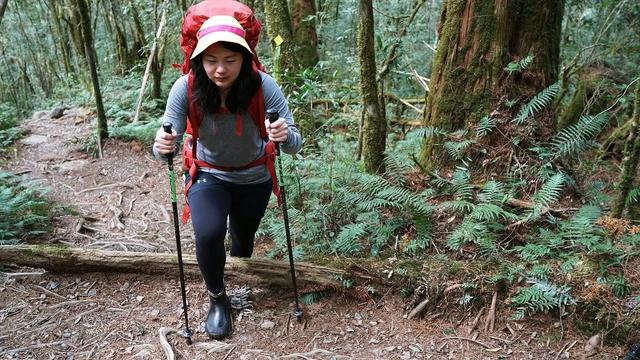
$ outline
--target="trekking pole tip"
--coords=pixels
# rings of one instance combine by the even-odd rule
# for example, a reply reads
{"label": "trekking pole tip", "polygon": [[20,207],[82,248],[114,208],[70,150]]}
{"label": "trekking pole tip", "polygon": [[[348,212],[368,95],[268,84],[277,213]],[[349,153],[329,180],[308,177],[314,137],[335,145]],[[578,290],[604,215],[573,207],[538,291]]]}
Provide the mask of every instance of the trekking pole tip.
{"label": "trekking pole tip", "polygon": [[171,134],[172,132],[172,124],[168,122],[164,123],[162,124],[164,125],[162,125],[165,132]]}
{"label": "trekking pole tip", "polygon": [[302,319],[302,317],[303,313],[301,309],[298,308],[294,310],[294,315],[296,318],[299,323]]}

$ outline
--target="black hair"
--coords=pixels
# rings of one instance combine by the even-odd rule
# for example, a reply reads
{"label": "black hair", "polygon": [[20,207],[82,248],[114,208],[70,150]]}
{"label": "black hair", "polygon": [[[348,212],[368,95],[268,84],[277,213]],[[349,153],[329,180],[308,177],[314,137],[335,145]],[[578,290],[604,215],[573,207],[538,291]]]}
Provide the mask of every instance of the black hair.
{"label": "black hair", "polygon": [[[253,58],[247,49],[238,44],[229,42],[218,42],[217,44],[230,51],[241,53],[243,59],[240,72],[238,76],[230,88],[225,100],[225,107],[232,113],[236,113],[242,110],[247,110],[249,105],[250,101],[257,92],[261,84],[261,79],[258,71],[253,68]],[[218,111],[221,105],[221,98],[219,88],[207,75],[202,64],[204,52],[203,52],[191,61],[191,65],[194,72],[193,98],[197,106],[205,113],[214,113]]]}

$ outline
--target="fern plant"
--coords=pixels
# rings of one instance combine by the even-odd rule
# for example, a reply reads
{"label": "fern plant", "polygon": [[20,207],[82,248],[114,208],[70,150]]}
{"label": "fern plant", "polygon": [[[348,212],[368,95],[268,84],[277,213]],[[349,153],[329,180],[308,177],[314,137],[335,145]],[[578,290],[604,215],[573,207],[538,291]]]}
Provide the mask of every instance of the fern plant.
{"label": "fern plant", "polygon": [[591,147],[595,146],[593,140],[603,129],[609,122],[608,114],[605,111],[595,116],[583,116],[575,123],[561,130],[551,141],[552,153],[553,158],[567,157],[576,155],[581,152]]}
{"label": "fern plant", "polygon": [[570,292],[571,288],[568,286],[556,286],[546,281],[532,278],[527,281],[531,286],[521,289],[512,300],[511,304],[520,310],[517,314],[523,315],[525,312],[534,313],[541,311],[546,312],[566,306],[575,304],[575,300],[571,297]]}
{"label": "fern plant", "polygon": [[447,153],[452,159],[456,160],[460,160],[463,156],[466,151],[471,145],[476,142],[472,140],[462,140],[460,141],[448,141],[444,143],[444,147]]}
{"label": "fern plant", "polygon": [[542,109],[550,104],[554,100],[560,89],[560,84],[557,82],[544,89],[539,93],[533,97],[530,101],[521,108],[517,116],[511,121],[518,125],[522,125],[526,120]]}
{"label": "fern plant", "polygon": [[477,137],[483,137],[489,134],[495,128],[497,123],[496,120],[489,116],[484,116],[478,123],[476,127],[476,133]]}
{"label": "fern plant", "polygon": [[533,61],[535,57],[534,56],[529,54],[525,57],[517,61],[510,62],[504,69],[510,75],[517,72],[521,72],[523,71],[530,66]]}
{"label": "fern plant", "polygon": [[0,245],[5,245],[18,243],[28,237],[36,237],[46,232],[50,227],[53,216],[57,213],[58,209],[52,201],[48,200],[45,196],[47,190],[38,186],[35,182],[25,181],[9,173],[4,172],[0,172]]}

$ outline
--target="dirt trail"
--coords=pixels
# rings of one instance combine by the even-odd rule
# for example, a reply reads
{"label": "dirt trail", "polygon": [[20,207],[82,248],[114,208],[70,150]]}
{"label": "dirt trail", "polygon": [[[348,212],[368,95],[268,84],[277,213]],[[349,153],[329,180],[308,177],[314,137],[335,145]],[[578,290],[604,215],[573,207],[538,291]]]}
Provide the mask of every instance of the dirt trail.
{"label": "dirt trail", "polygon": [[[235,329],[233,336],[224,342],[209,341],[202,330],[202,321],[208,309],[208,301],[200,279],[188,279],[189,318],[196,345],[190,346],[174,334],[168,337],[179,359],[558,359],[567,357],[557,352],[574,344],[567,353],[570,358],[579,358],[587,338],[566,334],[561,337],[561,326],[547,320],[519,324],[511,322],[513,334],[505,327],[506,316],[498,317],[495,331],[472,340],[467,330],[475,315],[449,309],[437,310],[418,320],[405,320],[404,300],[390,292],[376,299],[359,300],[342,294],[331,294],[323,300],[304,307],[304,321],[300,324],[291,318],[291,294],[288,289],[271,288],[258,280],[228,279],[228,285],[232,290],[247,285],[253,290],[253,306],[234,313]],[[164,359],[157,331],[162,327],[182,327],[180,294],[176,275],[158,276],[89,273],[78,275],[40,273],[35,269],[13,268],[0,276],[0,359]],[[173,252],[175,245],[168,201],[168,186],[164,164],[152,161],[148,149],[134,142],[107,141],[102,161],[91,159],[82,150],[82,145],[92,132],[91,114],[83,109],[69,109],[60,119],[50,119],[47,112],[37,113],[22,124],[32,133],[20,142],[15,153],[2,170],[21,174],[30,179],[42,179],[42,183],[51,189],[49,196],[78,212],[60,219],[48,241],[92,248],[116,250]],[[184,252],[194,253],[191,225],[181,227]],[[615,359],[623,353],[620,348],[605,348],[592,359]],[[258,253],[270,244],[257,244]]]}

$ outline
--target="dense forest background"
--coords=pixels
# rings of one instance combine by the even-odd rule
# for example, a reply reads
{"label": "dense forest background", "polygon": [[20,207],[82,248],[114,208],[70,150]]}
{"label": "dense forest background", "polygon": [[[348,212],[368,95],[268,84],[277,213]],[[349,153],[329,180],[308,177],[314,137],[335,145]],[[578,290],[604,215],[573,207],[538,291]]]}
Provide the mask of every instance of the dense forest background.
{"label": "dense forest background", "polygon": [[[306,141],[301,155],[284,157],[285,169],[281,176],[288,190],[295,259],[325,264],[391,262],[387,277],[399,280],[404,295],[423,298],[454,278],[461,284],[456,306],[469,310],[487,301],[483,294],[498,292],[514,319],[548,313],[558,318],[575,317],[584,333],[606,332],[610,341],[622,343],[638,333],[638,309],[631,313],[626,304],[640,302],[639,253],[640,187],[636,178],[640,148],[640,2],[624,0],[571,0],[561,1],[401,0],[397,1],[345,0],[246,0],[264,24],[257,55],[282,86]],[[0,0],[0,143],[3,158],[10,158],[15,141],[26,135],[19,123],[36,111],[83,107],[93,109],[95,135],[82,141],[89,155],[101,158],[105,140],[141,141],[150,147],[154,133],[160,125],[168,91],[181,72],[171,65],[183,63],[178,34],[188,1],[132,0]],[[60,209],[41,189],[9,172],[0,173],[0,245],[31,242],[47,233]],[[258,235],[274,241],[267,255],[276,259],[286,254],[286,243],[278,209],[271,207]],[[353,280],[342,278],[345,287],[350,287]]]}

